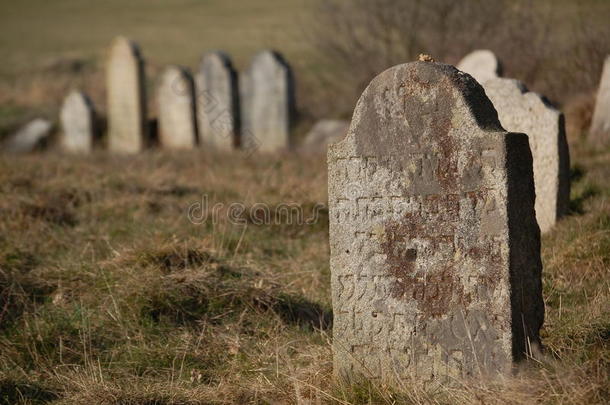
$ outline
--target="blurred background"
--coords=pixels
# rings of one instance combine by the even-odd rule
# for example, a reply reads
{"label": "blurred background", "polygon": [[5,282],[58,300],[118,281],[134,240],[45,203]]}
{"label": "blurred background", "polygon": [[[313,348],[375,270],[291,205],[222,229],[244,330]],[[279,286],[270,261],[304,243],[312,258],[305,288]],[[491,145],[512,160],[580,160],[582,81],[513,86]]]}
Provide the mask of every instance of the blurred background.
{"label": "blurred background", "polygon": [[[319,118],[349,118],[356,99],[374,75],[395,64],[416,60],[418,53],[428,53],[438,61],[454,64],[473,49],[491,49],[503,63],[505,77],[520,79],[531,89],[544,95],[566,112],[569,138],[578,138],[589,124],[604,57],[610,52],[610,2],[605,0],[307,0],[253,0],[243,1],[209,0],[107,0],[94,2],[78,0],[22,0],[0,2],[0,56],[0,136],[4,136],[34,116],[55,117],[62,99],[71,87],[80,87],[90,95],[97,109],[103,113],[105,101],[103,73],[106,49],[115,35],[125,35],[141,45],[146,63],[148,85],[152,89],[159,73],[167,64],[180,64],[195,70],[204,51],[219,49],[230,54],[238,70],[244,70],[251,57],[261,48],[272,48],[282,53],[295,70],[299,116],[297,132],[302,134]],[[149,96],[150,114],[155,115],[155,104]]]}

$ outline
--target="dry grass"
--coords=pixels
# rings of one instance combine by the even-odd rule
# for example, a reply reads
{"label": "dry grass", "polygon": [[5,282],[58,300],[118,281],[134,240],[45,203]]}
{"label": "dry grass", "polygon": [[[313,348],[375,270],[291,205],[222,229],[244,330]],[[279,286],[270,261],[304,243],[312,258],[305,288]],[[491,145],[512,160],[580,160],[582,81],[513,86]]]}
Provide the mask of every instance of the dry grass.
{"label": "dry grass", "polygon": [[292,155],[251,160],[240,155],[211,156],[201,152],[174,154],[156,151],[129,158],[114,157],[101,153],[85,158],[50,154],[0,159],[0,344],[0,403],[123,404],[334,403],[338,404],[397,403],[549,403],[603,403],[610,399],[610,284],[607,277],[610,266],[609,156],[575,149],[573,214],[561,222],[543,241],[544,285],[547,315],[543,336],[547,351],[543,361],[525,365],[515,377],[495,382],[468,382],[460,387],[432,392],[413,387],[397,390],[367,385],[346,386],[332,380],[327,218],[325,210],[315,225],[234,225],[225,219],[196,226],[187,219],[187,208],[207,194],[209,204],[243,202],[248,208],[261,201],[274,208],[281,202],[297,202],[309,208],[326,201],[326,171],[324,161]]}

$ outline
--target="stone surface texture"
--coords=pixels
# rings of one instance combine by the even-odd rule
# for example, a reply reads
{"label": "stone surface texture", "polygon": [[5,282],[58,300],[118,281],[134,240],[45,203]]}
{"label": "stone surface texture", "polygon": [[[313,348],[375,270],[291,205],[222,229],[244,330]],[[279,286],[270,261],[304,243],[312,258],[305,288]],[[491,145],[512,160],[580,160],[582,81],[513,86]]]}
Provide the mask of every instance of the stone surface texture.
{"label": "stone surface texture", "polygon": [[159,142],[161,147],[169,149],[191,149],[195,147],[197,142],[197,131],[195,113],[194,86],[192,78],[186,69],[176,66],[171,66],[166,68],[161,77],[157,93],[158,110],[159,114],[158,120],[159,128]]}
{"label": "stone surface texture", "polygon": [[606,57],[598,90],[596,100],[589,137],[592,144],[599,146],[610,146],[610,55]]}
{"label": "stone surface texture", "polygon": [[308,153],[326,153],[329,144],[334,143],[342,139],[346,135],[349,128],[349,121],[329,119],[325,119],[317,122],[307,134],[301,146],[301,151]]}
{"label": "stone surface texture", "polygon": [[82,92],[74,90],[65,98],[60,112],[61,132],[59,140],[59,146],[61,150],[72,153],[89,153],[93,149],[93,145],[95,134],[95,118],[93,106],[89,98]]}
{"label": "stone surface texture", "polygon": [[289,66],[278,53],[268,50],[258,53],[253,59],[251,65],[242,77],[240,83],[242,127],[241,135],[242,144],[249,145],[256,144],[260,152],[271,152],[288,149],[292,146],[290,133],[291,125],[291,118],[294,107],[294,89],[292,72]]}
{"label": "stone surface texture", "polygon": [[413,381],[426,385],[451,383],[455,379],[509,372],[515,360],[522,358],[529,345],[539,343],[539,331],[544,315],[541,286],[540,234],[535,218],[532,160],[526,135],[506,133],[501,127],[494,109],[481,87],[469,76],[448,65],[426,62],[413,62],[388,69],[371,82],[358,101],[346,139],[329,146],[329,198],[334,368],[336,375],[350,379],[365,378],[392,384]]}
{"label": "stone surface texture", "polygon": [[477,80],[481,85],[488,80],[501,76],[501,65],[494,53],[488,50],[476,50],[465,56],[458,64],[457,68],[462,71],[469,74]]}
{"label": "stone surface texture", "polygon": [[236,73],[233,67],[229,56],[222,52],[216,51],[204,55],[201,62],[199,71],[196,78],[197,112],[201,144],[217,150],[231,150],[239,145],[239,99]]}
{"label": "stone surface texture", "polygon": [[147,124],[146,103],[144,83],[144,63],[138,45],[123,37],[117,37],[111,44],[106,73],[107,87],[108,143],[109,150],[122,153],[135,153],[141,151],[146,146],[147,132]]}
{"label": "stone surface texture", "polygon": [[565,130],[565,121],[562,113],[551,106],[538,94],[527,91],[526,87],[520,82],[512,79],[498,78],[486,81],[483,86],[487,95],[496,109],[501,124],[506,131],[523,133],[528,135],[530,148],[532,152],[536,198],[535,208],[537,221],[542,232],[550,230],[559,218],[568,213],[570,193],[569,153]]}
{"label": "stone surface texture", "polygon": [[53,124],[48,120],[41,118],[36,118],[25,125],[12,135],[8,139],[4,144],[2,149],[7,152],[12,153],[28,153],[40,148],[45,145],[53,129]]}

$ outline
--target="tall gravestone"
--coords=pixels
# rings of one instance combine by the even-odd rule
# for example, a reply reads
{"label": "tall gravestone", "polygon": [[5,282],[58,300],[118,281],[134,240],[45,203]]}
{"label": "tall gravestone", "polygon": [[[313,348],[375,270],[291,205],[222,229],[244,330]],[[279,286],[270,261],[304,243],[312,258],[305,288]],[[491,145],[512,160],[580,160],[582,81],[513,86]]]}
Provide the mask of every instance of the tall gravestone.
{"label": "tall gravestone", "polygon": [[532,152],[536,199],[535,207],[537,221],[542,232],[550,230],[561,216],[567,214],[569,207],[570,190],[569,167],[569,153],[565,130],[565,123],[563,114],[546,103],[544,99],[536,93],[528,92],[525,86],[517,80],[500,78],[495,78],[485,82],[483,86],[487,95],[497,110],[500,122],[505,129],[512,132],[524,133],[528,135],[530,148]]}
{"label": "tall gravestone", "polygon": [[495,54],[489,50],[476,50],[465,56],[458,64],[457,67],[460,70],[469,74],[473,77],[481,84],[485,83],[486,81],[501,76],[501,65]]}
{"label": "tall gravestone", "polygon": [[147,123],[146,104],[144,84],[144,63],[138,45],[123,37],[118,37],[112,42],[107,67],[107,72],[108,148],[112,151],[124,153],[135,153],[140,151],[145,147],[147,131]]}
{"label": "tall gravestone", "polygon": [[294,107],[294,87],[292,74],[290,68],[281,56],[275,52],[266,50],[261,52],[255,56],[248,70],[241,79],[240,84],[242,119],[242,144],[249,144],[256,143],[261,152],[271,152],[290,148],[292,144],[290,134],[291,118]]}
{"label": "tall gravestone", "polygon": [[92,104],[88,97],[80,91],[74,90],[64,99],[60,114],[60,119],[62,132],[59,141],[59,147],[66,152],[75,153],[88,153],[92,150],[95,134],[95,116]]}
{"label": "tall gravestone", "polygon": [[600,82],[595,105],[589,137],[590,142],[598,146],[610,146],[610,55],[606,57]]}
{"label": "tall gravestone", "polygon": [[197,97],[197,116],[201,143],[218,150],[233,150],[239,143],[239,100],[236,74],[229,57],[221,51],[207,53],[202,59],[199,72],[196,79]]}
{"label": "tall gravestone", "polygon": [[166,68],[162,75],[157,94],[158,110],[159,140],[160,144],[163,148],[174,149],[189,149],[195,147],[197,140],[197,133],[195,113],[194,86],[192,78],[186,70],[177,66],[171,66]]}
{"label": "tall gravestone", "polygon": [[426,62],[413,62],[388,69],[371,82],[358,101],[346,139],[330,146],[328,151],[331,269],[334,322],[333,333],[334,369],[338,376],[394,383],[413,381],[429,385],[449,382],[453,379],[509,372],[515,360],[522,358],[530,345],[537,344],[544,313],[541,291],[540,234],[535,218],[532,160],[526,135],[503,132],[494,109],[481,87],[469,76],[448,65]]}

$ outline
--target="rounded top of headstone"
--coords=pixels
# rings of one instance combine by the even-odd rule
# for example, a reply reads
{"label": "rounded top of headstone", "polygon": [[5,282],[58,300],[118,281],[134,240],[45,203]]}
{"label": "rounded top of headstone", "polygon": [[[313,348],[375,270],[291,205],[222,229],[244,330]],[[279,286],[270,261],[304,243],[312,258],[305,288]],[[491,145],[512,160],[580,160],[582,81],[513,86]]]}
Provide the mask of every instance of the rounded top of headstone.
{"label": "rounded top of headstone", "polygon": [[432,136],[442,139],[455,127],[462,132],[503,131],[498,119],[497,113],[480,84],[470,76],[449,65],[431,62],[412,62],[392,67],[375,77],[364,91],[356,105],[348,135],[335,145],[350,143],[354,144],[359,153],[375,155],[391,154],[397,151],[409,149],[411,143]]}
{"label": "rounded top of headstone", "polygon": [[206,68],[208,66],[218,66],[223,67],[230,70],[233,70],[232,62],[230,57],[227,53],[223,51],[216,50],[212,51],[206,53],[202,56],[200,65],[202,69]]}
{"label": "rounded top of headstone", "polygon": [[280,65],[286,68],[290,68],[284,57],[278,52],[270,49],[266,49],[259,52],[253,57],[251,65],[252,66],[263,64],[275,66]]}
{"label": "rounded top of headstone", "polygon": [[476,50],[465,56],[458,64],[457,68],[462,71],[471,75],[480,83],[484,83],[488,80],[495,78],[501,75],[501,65],[495,54],[489,50]]}
{"label": "rounded top of headstone", "polygon": [[112,56],[119,55],[125,55],[134,56],[139,59],[141,59],[141,52],[138,44],[124,36],[116,36],[112,41],[110,47],[110,52]]}
{"label": "rounded top of headstone", "polygon": [[78,111],[82,111],[93,110],[93,106],[88,96],[83,92],[77,89],[72,89],[64,99],[62,106],[61,115],[69,114],[70,110],[75,109]]}
{"label": "rounded top of headstone", "polygon": [[171,89],[175,95],[186,95],[190,92],[188,88],[190,79],[190,75],[187,69],[181,66],[175,65],[168,65],[163,71],[161,78],[161,84],[162,88]]}
{"label": "rounded top of headstone", "polygon": [[559,114],[559,111],[543,96],[534,92],[530,92],[525,84],[518,80],[498,77],[489,80],[485,82],[484,87],[487,95],[494,104],[501,101],[519,100],[523,100],[527,101],[530,108],[540,109],[540,111],[550,110],[555,114]]}
{"label": "rounded top of headstone", "polygon": [[88,98],[85,94],[85,93],[77,89],[72,89],[67,95],[64,100],[64,105],[69,104],[88,104]]}

